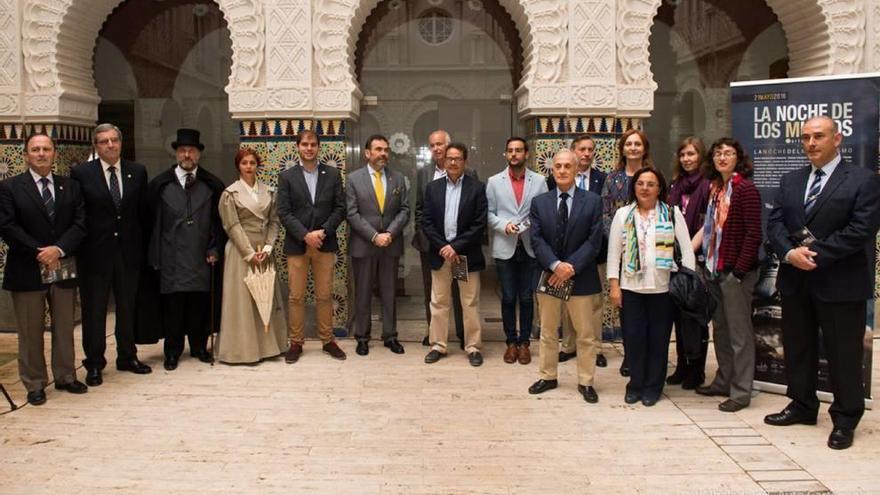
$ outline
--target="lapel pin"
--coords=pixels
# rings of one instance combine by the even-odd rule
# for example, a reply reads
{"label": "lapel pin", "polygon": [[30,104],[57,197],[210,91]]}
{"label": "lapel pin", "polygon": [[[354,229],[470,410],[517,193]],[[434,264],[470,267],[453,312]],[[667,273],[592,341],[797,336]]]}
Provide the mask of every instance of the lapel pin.
{"label": "lapel pin", "polygon": [[131,179],[132,175],[131,177],[131,174],[127,174],[127,175],[126,177],[130,179]]}
{"label": "lapel pin", "polygon": [[64,190],[64,187],[63,186],[59,186],[59,190]]}

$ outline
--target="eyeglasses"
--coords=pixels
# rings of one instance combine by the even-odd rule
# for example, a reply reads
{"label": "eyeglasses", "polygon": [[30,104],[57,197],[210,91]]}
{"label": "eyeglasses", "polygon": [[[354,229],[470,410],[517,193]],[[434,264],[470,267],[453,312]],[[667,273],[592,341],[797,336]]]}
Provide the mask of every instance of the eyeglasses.
{"label": "eyeglasses", "polygon": [[464,158],[460,157],[448,157],[444,160],[448,163],[462,163],[465,161]]}
{"label": "eyeglasses", "polygon": [[107,138],[96,141],[96,144],[104,146],[113,143],[111,144],[116,144],[120,142],[120,138]]}
{"label": "eyeglasses", "polygon": [[735,157],[738,155],[735,151],[716,151],[713,153],[713,157],[717,158],[724,157],[724,158]]}

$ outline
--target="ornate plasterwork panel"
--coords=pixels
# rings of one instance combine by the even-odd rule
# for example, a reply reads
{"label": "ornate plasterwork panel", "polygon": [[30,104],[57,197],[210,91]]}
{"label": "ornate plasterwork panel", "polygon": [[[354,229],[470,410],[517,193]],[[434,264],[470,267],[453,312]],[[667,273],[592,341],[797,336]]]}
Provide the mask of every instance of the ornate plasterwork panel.
{"label": "ornate plasterwork panel", "polygon": [[617,7],[616,45],[617,51],[617,80],[618,86],[617,103],[618,113],[622,115],[647,116],[653,108],[653,94],[657,87],[651,71],[648,51],[650,30],[655,15],[662,0],[618,0]]}
{"label": "ornate plasterwork panel", "polygon": [[864,0],[818,0],[819,3],[828,22],[831,48],[832,52],[832,74],[844,74],[861,72],[864,50],[866,25],[865,10],[863,6]]}
{"label": "ornate plasterwork panel", "polygon": [[20,95],[21,89],[21,51],[18,6],[17,0],[0,0],[0,116],[18,116],[21,112],[21,99]]}
{"label": "ornate plasterwork panel", "polygon": [[[533,81],[537,83],[559,83],[564,76],[563,70],[567,55],[568,29],[568,15],[567,2],[562,2],[547,0],[520,0],[528,23],[528,29],[523,29],[522,25],[517,23],[524,41],[524,55],[527,60],[531,60],[524,82]],[[501,0],[501,4],[505,6],[513,1]]]}
{"label": "ornate plasterwork panel", "polygon": [[569,74],[573,81],[609,83],[615,83],[615,17],[614,0],[572,0],[570,4],[569,35]]}
{"label": "ornate plasterwork panel", "polygon": [[266,46],[268,55],[267,72],[268,87],[296,86],[307,87],[311,84],[312,59],[311,54],[311,2],[299,0],[276,0],[267,4],[266,28],[267,34]]}
{"label": "ornate plasterwork panel", "polygon": [[[875,72],[880,71],[880,2],[874,2],[868,11],[868,15],[866,19],[866,25],[868,26],[867,33],[869,40],[867,52],[866,69],[868,71]],[[880,263],[880,257],[877,262]]]}

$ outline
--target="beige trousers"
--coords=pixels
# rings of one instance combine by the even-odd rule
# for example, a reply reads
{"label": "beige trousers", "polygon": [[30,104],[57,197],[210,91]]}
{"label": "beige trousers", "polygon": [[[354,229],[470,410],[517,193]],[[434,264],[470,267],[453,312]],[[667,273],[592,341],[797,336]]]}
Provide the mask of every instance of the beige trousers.
{"label": "beige trousers", "polygon": [[[562,315],[562,336],[561,351],[568,353],[573,353],[576,349],[575,335],[572,327],[572,323],[571,319],[565,311]],[[602,330],[603,326],[602,317],[601,311],[595,316],[596,320],[594,324],[597,354],[602,354]],[[604,284],[606,275],[606,264],[598,265],[598,271],[600,282]]]}
{"label": "beige trousers", "polygon": [[577,351],[578,384],[591,387],[595,375],[596,335],[595,325],[597,321],[601,322],[602,299],[601,294],[582,296],[573,296],[567,301],[543,294],[538,294],[541,328],[539,367],[540,378],[547,380],[557,380],[559,341],[555,330],[559,326],[561,314],[563,310],[571,320],[575,336],[575,347]]}
{"label": "beige trousers", "polygon": [[[451,265],[445,261],[440,269],[431,271],[432,282],[430,307],[431,313],[431,320],[429,330],[429,340],[433,349],[446,355],[447,349],[449,319],[452,302],[452,280]],[[479,312],[480,272],[469,272],[467,282],[458,282],[463,315],[465,351],[468,353],[481,351],[481,328]]]}
{"label": "beige trousers", "polygon": [[44,303],[48,302],[52,322],[51,331],[52,340],[51,359],[52,372],[56,384],[67,384],[75,381],[75,355],[73,333],[76,288],[61,288],[54,284],[46,290],[36,291],[11,291],[18,327],[19,349],[19,373],[23,384],[29,392],[46,388],[48,380],[44,351]]}
{"label": "beige trousers", "polygon": [[304,302],[308,278],[309,268],[311,266],[314,284],[317,333],[323,344],[333,341],[332,329],[333,319],[333,304],[331,294],[333,271],[336,260],[336,252],[322,252],[308,245],[304,255],[288,255],[288,273],[289,295],[288,301],[289,311],[289,331],[291,342],[302,344],[304,340],[304,325],[305,313]]}

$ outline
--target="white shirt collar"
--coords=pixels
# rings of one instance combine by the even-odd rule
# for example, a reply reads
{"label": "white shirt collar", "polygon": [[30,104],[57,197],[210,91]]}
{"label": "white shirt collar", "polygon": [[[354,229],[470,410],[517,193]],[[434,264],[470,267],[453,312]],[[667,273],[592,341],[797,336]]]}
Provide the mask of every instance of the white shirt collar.
{"label": "white shirt collar", "polygon": [[[36,184],[39,186],[41,180],[44,176],[41,176],[32,169],[27,168]],[[51,171],[46,177],[49,181],[50,184],[54,186],[54,177]]]}
{"label": "white shirt collar", "polygon": [[110,164],[106,162],[102,159],[99,159],[100,162],[102,167],[105,174],[108,172],[109,167],[113,166],[116,167],[116,171],[119,172],[121,171],[120,161],[118,161],[114,164]]}
{"label": "white shirt collar", "polygon": [[197,165],[192,171],[188,172],[180,167],[178,164],[175,168],[175,173],[178,179],[181,181],[185,180],[185,178],[186,174],[191,172],[192,173],[194,178],[196,177],[198,169]]}
{"label": "white shirt collar", "polygon": [[[841,161],[841,155],[838,153],[831,161],[824,165],[821,169],[823,172],[825,177],[830,177],[834,171]],[[811,173],[814,174],[816,170],[819,170],[816,166],[811,164]]]}

